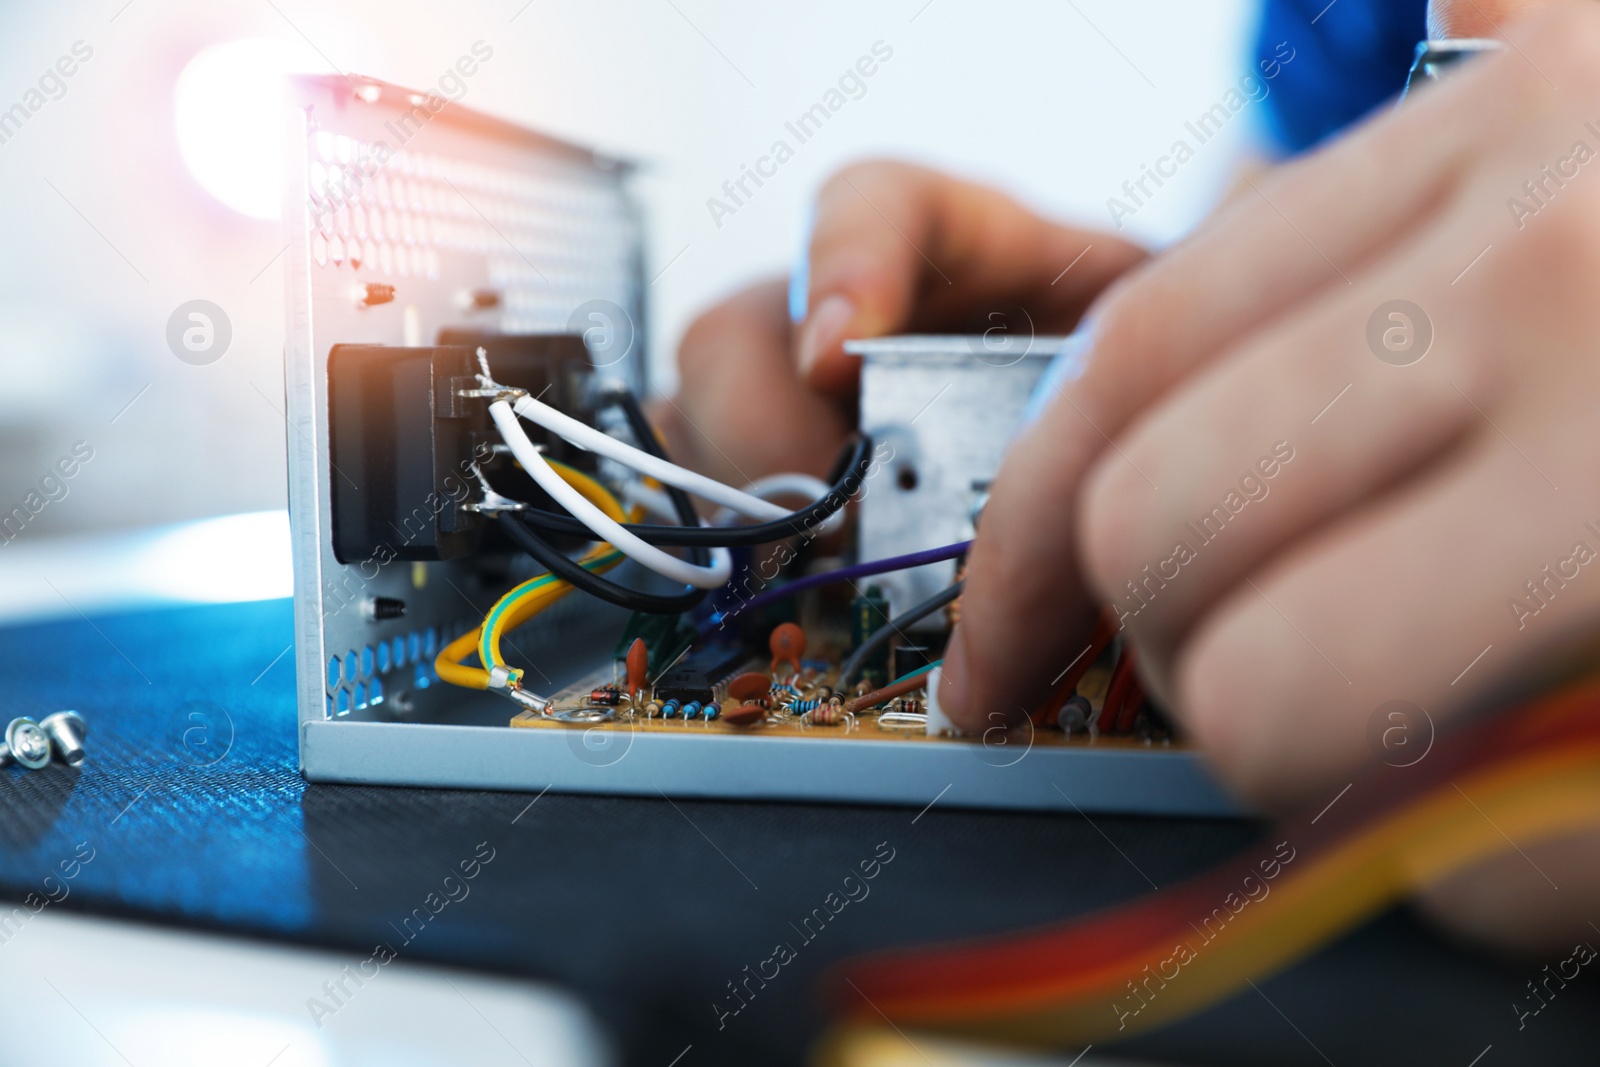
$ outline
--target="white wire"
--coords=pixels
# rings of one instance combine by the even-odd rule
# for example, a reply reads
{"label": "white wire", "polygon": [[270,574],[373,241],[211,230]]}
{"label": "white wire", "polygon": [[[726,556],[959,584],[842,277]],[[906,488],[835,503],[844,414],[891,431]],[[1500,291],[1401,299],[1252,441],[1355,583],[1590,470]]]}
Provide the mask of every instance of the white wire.
{"label": "white wire", "polygon": [[[742,491],[765,500],[770,500],[776,496],[798,496],[810,502],[822,500],[832,492],[832,487],[821,479],[810,475],[795,472],[776,474],[757,479],[746,486]],[[845,521],[844,509],[840,508],[816,526],[816,532],[820,534],[830,534],[838,530]],[[736,513],[732,509],[722,508],[713,519],[712,526],[731,526]]]}
{"label": "white wire", "polygon": [[507,401],[494,401],[489,408],[490,414],[514,456],[527,472],[551,497],[604,541],[650,569],[679,582],[700,588],[714,589],[726,584],[731,574],[731,556],[725,548],[712,548],[709,566],[691,564],[647,543],[610,518],[562,478],[534,447]]}
{"label": "white wire", "polygon": [[653,456],[566,415],[530,396],[524,396],[515,403],[516,414],[557,434],[578,447],[605,456],[667,484],[672,485],[757,520],[771,521],[788,517],[789,511],[750,494]]}

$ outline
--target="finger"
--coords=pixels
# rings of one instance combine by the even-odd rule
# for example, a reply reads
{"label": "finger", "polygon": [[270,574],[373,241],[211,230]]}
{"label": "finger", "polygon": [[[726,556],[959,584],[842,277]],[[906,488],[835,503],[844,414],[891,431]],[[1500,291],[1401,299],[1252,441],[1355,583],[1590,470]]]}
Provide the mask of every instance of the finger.
{"label": "finger", "polygon": [[1600,832],[1593,831],[1541,841],[1519,842],[1517,850],[1492,857],[1424,890],[1417,901],[1425,915],[1453,932],[1502,951],[1545,954],[1571,949],[1575,936],[1587,941],[1593,903],[1600,898]]}
{"label": "finger", "polygon": [[[1300,536],[1367,497],[1392,487],[1481,420],[1467,395],[1497,395],[1503,382],[1489,380],[1503,366],[1487,330],[1471,326],[1483,301],[1491,298],[1512,256],[1525,261],[1527,249],[1512,251],[1459,286],[1451,278],[1503,225],[1503,206],[1471,198],[1461,200],[1427,233],[1405,243],[1354,285],[1326,290],[1298,315],[1264,329],[1144,412],[1111,453],[1103,453],[1083,480],[1079,540],[1086,576],[1096,592],[1138,636],[1146,678],[1163,697],[1172,653],[1203,609]],[[1400,292],[1421,300],[1397,306],[1390,298]]]}
{"label": "finger", "polygon": [[1516,112],[1521,99],[1549,89],[1531,70],[1492,55],[1404,111],[1386,116],[1315,156],[1274,173],[1182,246],[1115,285],[1094,309],[1096,340],[1083,377],[1064,385],[1048,411],[1010,450],[991,493],[969,562],[962,623],[952,637],[942,674],[940,702],[958,726],[977,727],[990,707],[1033,707],[1047,694],[1050,680],[1079,648],[1083,621],[1091,615],[1072,544],[1081,474],[1138,412],[1252,329],[1321,291],[1339,287],[1387,247],[1433,218],[1484,135],[1484,128],[1457,121],[1455,107],[1492,116]]}
{"label": "finger", "polygon": [[836,400],[818,394],[799,378],[792,359],[785,282],[774,279],[737,293],[701,316],[686,330],[679,352],[680,390],[675,398],[659,401],[652,410],[674,456],[715,478],[739,485],[778,471],[799,471],[820,476],[827,474],[850,427]]}
{"label": "finger", "polygon": [[1575,561],[1552,580],[1537,613],[1512,606],[1517,600],[1539,605],[1523,582],[1546,580],[1544,569],[1600,551],[1600,537],[1585,527],[1597,502],[1586,494],[1558,492],[1545,477],[1582,485],[1583,463],[1565,458],[1559,428],[1581,411],[1542,402],[1519,418],[1501,416],[1473,437],[1472,443],[1406,492],[1376,502],[1297,546],[1250,577],[1203,619],[1177,656],[1173,712],[1225,779],[1244,795],[1267,808],[1293,805],[1343,783],[1372,757],[1365,728],[1376,707],[1397,698],[1419,704],[1441,728],[1477,699],[1513,681],[1519,668],[1600,621],[1600,585]]}
{"label": "finger", "polygon": [[1503,28],[1525,15],[1540,9],[1553,6],[1553,0],[1431,0],[1428,13],[1428,30],[1430,38],[1497,38],[1502,36]]}
{"label": "finger", "polygon": [[808,313],[799,331],[797,356],[802,374],[819,389],[839,394],[854,393],[858,363],[842,351],[843,340],[911,331],[967,332],[972,326],[967,320],[987,303],[1012,302],[1024,307],[1039,330],[1068,330],[1104,284],[1143,258],[1143,250],[1119,239],[1048,222],[997,191],[905,163],[877,161],[848,166],[819,191],[809,253]]}

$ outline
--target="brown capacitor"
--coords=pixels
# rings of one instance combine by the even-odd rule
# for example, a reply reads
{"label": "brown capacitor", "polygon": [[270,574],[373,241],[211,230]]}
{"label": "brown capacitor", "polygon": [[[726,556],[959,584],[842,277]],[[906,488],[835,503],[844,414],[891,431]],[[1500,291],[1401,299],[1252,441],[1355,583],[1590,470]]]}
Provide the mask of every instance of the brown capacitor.
{"label": "brown capacitor", "polygon": [[740,674],[728,683],[727,690],[729,696],[741,702],[760,700],[769,696],[771,687],[771,679],[768,675],[752,671]]}
{"label": "brown capacitor", "polygon": [[643,639],[636,638],[629,648],[625,658],[627,692],[631,695],[639,694],[645,687],[648,668],[648,649]]}
{"label": "brown capacitor", "polygon": [[722,717],[725,722],[737,726],[744,726],[753,725],[763,720],[766,715],[766,709],[757,704],[746,702],[723,712]]}
{"label": "brown capacitor", "polygon": [[795,623],[785,622],[774,628],[769,638],[769,647],[773,656],[770,667],[773,676],[779,675],[779,666],[786,663],[792,667],[791,673],[800,673],[802,660],[807,646],[805,631]]}

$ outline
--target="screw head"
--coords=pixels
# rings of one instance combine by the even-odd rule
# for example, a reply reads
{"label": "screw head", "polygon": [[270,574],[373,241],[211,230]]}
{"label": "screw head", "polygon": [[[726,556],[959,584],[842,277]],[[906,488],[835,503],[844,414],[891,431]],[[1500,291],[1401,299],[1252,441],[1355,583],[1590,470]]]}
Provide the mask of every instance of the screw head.
{"label": "screw head", "polygon": [[14,761],[28,769],[41,769],[49,763],[51,752],[50,740],[37,723],[27,717],[20,717],[11,721],[6,730],[6,746]]}
{"label": "screw head", "polygon": [[51,714],[39,723],[39,727],[47,737],[56,757],[71,767],[78,767],[86,757],[83,740],[87,732],[87,724],[76,711],[66,710]]}

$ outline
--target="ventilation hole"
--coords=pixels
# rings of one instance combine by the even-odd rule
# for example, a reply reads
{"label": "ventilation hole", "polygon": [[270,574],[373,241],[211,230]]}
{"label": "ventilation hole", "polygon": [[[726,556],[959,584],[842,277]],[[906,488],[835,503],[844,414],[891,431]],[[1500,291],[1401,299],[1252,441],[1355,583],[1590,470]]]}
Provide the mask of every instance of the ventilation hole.
{"label": "ventilation hole", "polygon": [[432,660],[436,654],[438,645],[437,628],[430,628],[425,632],[423,642],[424,652],[428,660]]}
{"label": "ventilation hole", "polygon": [[327,683],[329,690],[337,688],[340,680],[341,668],[339,657],[331,657],[328,663],[327,672]]}
{"label": "ventilation hole", "polygon": [[349,713],[351,709],[351,705],[350,690],[342,688],[337,691],[336,714],[341,716]]}
{"label": "ventilation hole", "polygon": [[354,705],[357,710],[365,709],[368,705],[368,688],[365,682],[358,684],[355,689]]}
{"label": "ventilation hole", "polygon": [[380,679],[375,678],[370,682],[369,695],[369,700],[371,705],[375,706],[381,704],[384,699],[383,685]]}
{"label": "ventilation hole", "polygon": [[380,642],[376,649],[376,657],[377,673],[386,674],[391,668],[391,649],[388,642]]}
{"label": "ventilation hole", "polygon": [[405,666],[407,661],[406,650],[406,641],[404,636],[394,637],[392,643],[392,657],[395,668],[400,668]]}
{"label": "ventilation hole", "polygon": [[375,658],[374,651],[371,645],[363,647],[360,653],[361,677],[371,677],[374,672],[375,662]]}
{"label": "ventilation hole", "polygon": [[408,638],[409,660],[414,663],[421,658],[421,635],[416,632],[412,632]]}
{"label": "ventilation hole", "polygon": [[416,663],[414,671],[414,683],[416,688],[420,690],[428,688],[432,683],[432,677],[426,665],[422,663]]}
{"label": "ventilation hole", "polygon": [[335,710],[334,698],[332,694],[325,694],[326,708],[326,716],[330,718],[334,716]]}
{"label": "ventilation hole", "polygon": [[355,650],[350,650],[344,658],[343,669],[344,680],[348,682],[356,680],[359,676],[359,658]]}

